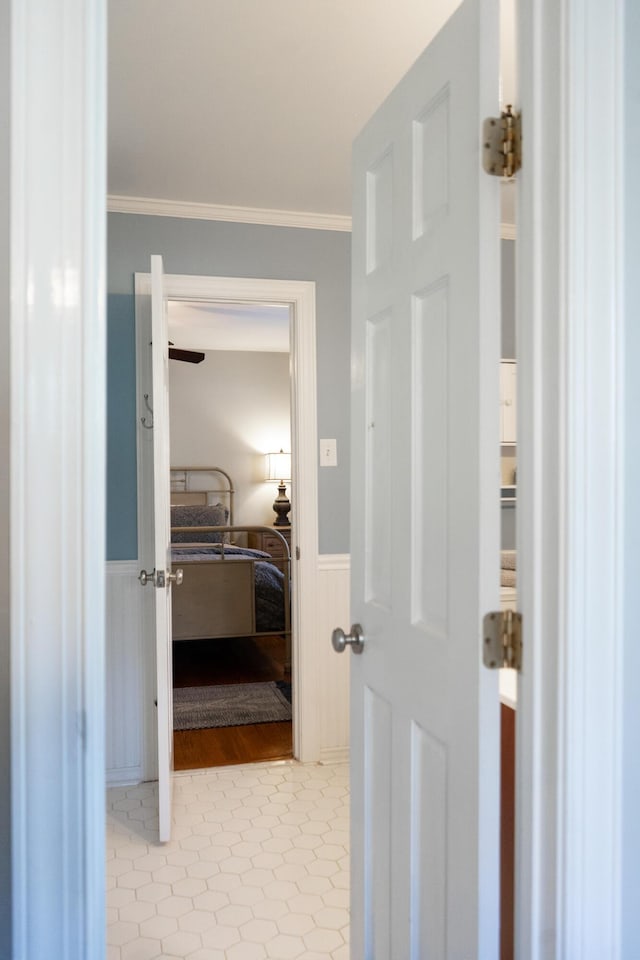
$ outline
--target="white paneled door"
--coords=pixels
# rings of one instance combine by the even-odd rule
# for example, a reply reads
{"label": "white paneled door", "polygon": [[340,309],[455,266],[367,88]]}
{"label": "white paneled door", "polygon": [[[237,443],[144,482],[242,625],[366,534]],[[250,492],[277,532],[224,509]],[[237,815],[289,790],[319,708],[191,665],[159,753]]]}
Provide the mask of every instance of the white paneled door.
{"label": "white paneled door", "polygon": [[352,955],[354,959],[492,960],[498,956],[499,852],[499,702],[496,676],[480,666],[482,613],[498,608],[499,530],[499,183],[481,172],[481,118],[498,112],[497,3],[466,0],[360,134],[354,149],[352,407],[352,619],[362,625],[365,639],[363,654],[352,657]]}
{"label": "white paneled door", "polygon": [[156,664],[157,676],[157,722],[159,817],[159,840],[163,842],[170,840],[173,755],[173,696],[171,628],[171,595],[172,579],[170,533],[170,446],[169,423],[168,328],[162,257],[155,255],[151,258],[152,369],[153,397],[153,460],[155,599]]}

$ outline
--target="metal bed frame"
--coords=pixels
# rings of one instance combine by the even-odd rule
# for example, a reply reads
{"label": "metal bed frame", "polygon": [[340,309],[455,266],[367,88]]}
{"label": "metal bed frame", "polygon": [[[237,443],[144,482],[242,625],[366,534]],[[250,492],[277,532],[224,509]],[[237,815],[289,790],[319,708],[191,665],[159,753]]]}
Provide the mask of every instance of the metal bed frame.
{"label": "metal bed frame", "polygon": [[[219,556],[209,560],[201,558],[193,561],[181,559],[183,578],[181,586],[173,591],[172,608],[173,641],[242,637],[284,636],[286,649],[285,666],[290,667],[291,651],[290,579],[291,559],[288,543],[275,527],[256,525],[237,525],[232,522],[233,484],[225,470],[213,467],[171,468],[171,505],[215,504],[219,497],[226,498],[230,512],[230,524],[225,526],[173,527],[171,533],[220,533],[223,538],[221,543],[214,545],[220,549]],[[268,562],[283,571],[284,630],[258,631],[256,626],[255,565]],[[258,558],[233,556],[224,549],[229,546],[224,535],[265,531],[278,534],[284,545],[282,558]],[[181,550],[197,553],[213,545],[193,542],[174,544]],[[218,487],[201,484],[205,476],[221,475],[225,483]]]}

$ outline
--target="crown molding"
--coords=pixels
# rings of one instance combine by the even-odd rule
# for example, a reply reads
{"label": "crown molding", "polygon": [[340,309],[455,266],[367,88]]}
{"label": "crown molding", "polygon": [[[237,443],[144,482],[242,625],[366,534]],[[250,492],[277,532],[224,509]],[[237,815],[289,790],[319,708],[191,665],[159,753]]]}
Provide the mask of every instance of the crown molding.
{"label": "crown molding", "polygon": [[[221,205],[116,195],[109,195],[107,201],[107,210],[111,213],[123,213],[143,215],[231,222],[345,232],[350,232],[352,228],[352,220],[350,216]],[[500,223],[500,235],[502,239],[516,240],[516,228],[514,224]]]}
{"label": "crown molding", "polygon": [[351,232],[351,217],[340,215],[244,207],[114,195],[109,195],[107,199],[107,208],[108,212],[218,221],[346,232]]}

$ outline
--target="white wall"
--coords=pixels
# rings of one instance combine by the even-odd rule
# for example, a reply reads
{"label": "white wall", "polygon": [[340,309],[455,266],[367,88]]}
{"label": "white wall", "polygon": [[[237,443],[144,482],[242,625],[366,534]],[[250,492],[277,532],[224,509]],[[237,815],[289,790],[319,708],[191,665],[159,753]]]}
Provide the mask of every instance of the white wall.
{"label": "white wall", "polygon": [[[272,525],[275,517],[272,507],[278,485],[262,482],[260,472],[263,460],[260,455],[273,450],[290,450],[290,402],[289,353],[206,351],[205,360],[197,365],[173,361],[170,365],[170,404],[171,464],[177,466],[220,466],[231,475],[236,492],[235,505],[235,523]],[[290,484],[286,493],[291,500]]]}

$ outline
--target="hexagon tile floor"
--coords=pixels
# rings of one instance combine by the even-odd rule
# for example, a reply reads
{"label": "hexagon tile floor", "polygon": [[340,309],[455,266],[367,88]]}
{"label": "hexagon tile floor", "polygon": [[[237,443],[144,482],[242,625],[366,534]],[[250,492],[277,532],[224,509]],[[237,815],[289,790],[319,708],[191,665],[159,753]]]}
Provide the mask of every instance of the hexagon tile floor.
{"label": "hexagon tile floor", "polygon": [[211,771],[174,775],[174,838],[164,846],[157,842],[157,784],[148,784],[107,790],[107,960],[345,960],[349,958],[348,765],[304,765],[288,762],[221,767]]}

